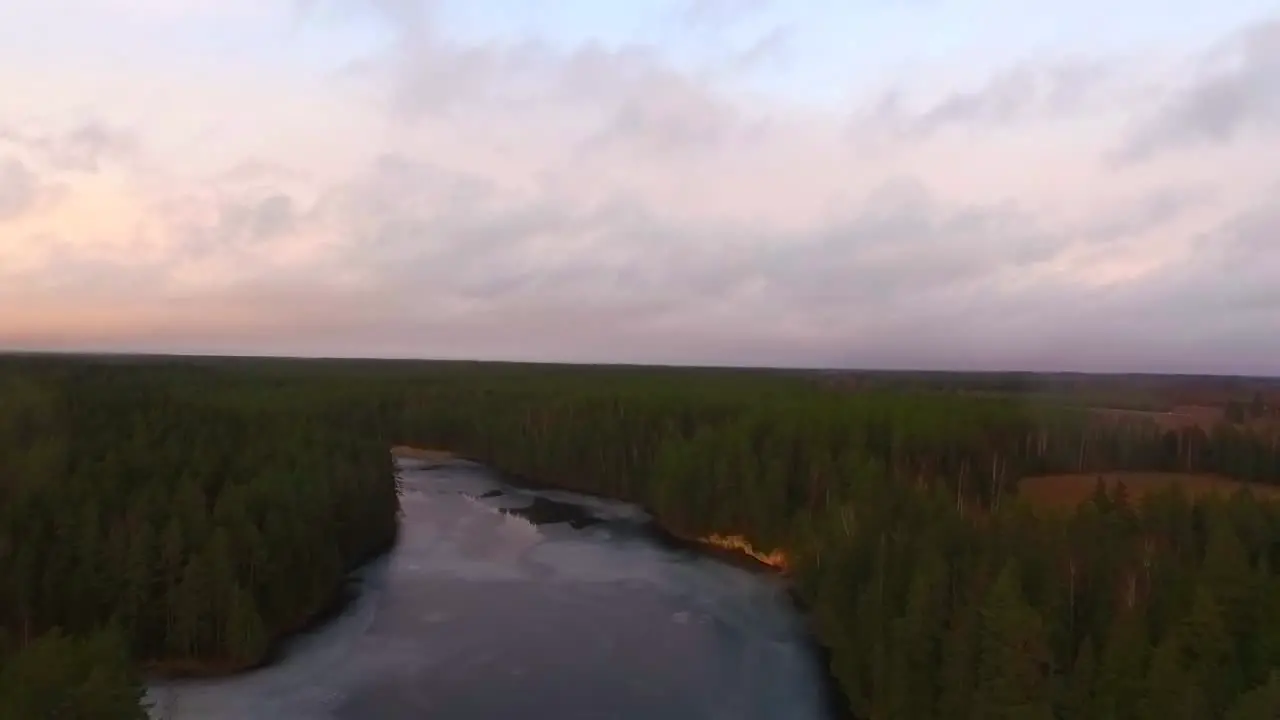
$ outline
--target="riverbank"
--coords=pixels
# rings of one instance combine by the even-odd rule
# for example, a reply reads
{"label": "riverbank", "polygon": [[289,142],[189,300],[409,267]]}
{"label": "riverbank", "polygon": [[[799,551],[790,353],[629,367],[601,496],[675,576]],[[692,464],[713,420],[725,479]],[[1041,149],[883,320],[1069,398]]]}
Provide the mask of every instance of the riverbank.
{"label": "riverbank", "polygon": [[385,543],[358,558],[347,570],[342,582],[338,584],[323,602],[310,612],[305,614],[269,641],[266,651],[262,656],[251,661],[237,662],[225,659],[209,660],[187,658],[157,660],[144,663],[140,666],[145,677],[162,681],[227,678],[245,674],[271,666],[279,660],[285,647],[294,638],[315,630],[343,614],[359,596],[359,582],[353,576],[359,569],[385,556],[394,549],[398,541],[399,531],[397,526],[397,532]]}

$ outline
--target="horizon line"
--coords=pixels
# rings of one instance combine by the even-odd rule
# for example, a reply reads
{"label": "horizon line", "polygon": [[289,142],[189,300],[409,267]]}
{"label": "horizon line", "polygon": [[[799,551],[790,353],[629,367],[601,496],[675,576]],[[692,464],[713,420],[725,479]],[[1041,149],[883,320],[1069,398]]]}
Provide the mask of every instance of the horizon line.
{"label": "horizon line", "polygon": [[1236,379],[1264,380],[1280,380],[1280,374],[1250,374],[1211,372],[1197,372],[1056,369],[1038,370],[1014,368],[954,369],[919,367],[721,364],[674,363],[611,361],[532,360],[406,356],[291,354],[241,354],[210,352],[99,350],[0,349],[0,357],[47,356],[66,358],[92,358],[96,357],[189,360],[209,359],[226,360],[259,360],[305,362],[346,361],[441,364],[526,365],[549,367],[687,370],[829,373],[899,374],[1069,376]]}

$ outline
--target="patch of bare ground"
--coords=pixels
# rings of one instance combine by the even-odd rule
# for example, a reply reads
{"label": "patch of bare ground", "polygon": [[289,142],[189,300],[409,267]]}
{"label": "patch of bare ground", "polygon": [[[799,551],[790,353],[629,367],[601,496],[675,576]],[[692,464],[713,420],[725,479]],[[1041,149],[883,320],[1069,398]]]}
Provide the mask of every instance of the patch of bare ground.
{"label": "patch of bare ground", "polygon": [[390,449],[392,456],[401,459],[409,459],[422,461],[430,463],[446,463],[458,459],[453,453],[444,450],[419,448],[409,446],[397,445]]}
{"label": "patch of bare ground", "polygon": [[1146,493],[1159,491],[1173,484],[1179,485],[1191,498],[1215,493],[1225,497],[1243,488],[1262,498],[1280,501],[1280,486],[1249,483],[1211,474],[1121,472],[1117,473],[1089,473],[1042,476],[1024,478],[1019,484],[1019,496],[1027,499],[1034,507],[1049,508],[1071,508],[1092,498],[1097,479],[1101,477],[1109,490],[1123,482],[1132,500],[1137,501]]}
{"label": "patch of bare ground", "polygon": [[698,542],[727,551],[742,554],[750,557],[762,564],[785,573],[790,569],[786,553],[780,549],[776,549],[766,552],[756,548],[744,537],[739,535],[726,535],[712,534],[706,537],[698,538]]}

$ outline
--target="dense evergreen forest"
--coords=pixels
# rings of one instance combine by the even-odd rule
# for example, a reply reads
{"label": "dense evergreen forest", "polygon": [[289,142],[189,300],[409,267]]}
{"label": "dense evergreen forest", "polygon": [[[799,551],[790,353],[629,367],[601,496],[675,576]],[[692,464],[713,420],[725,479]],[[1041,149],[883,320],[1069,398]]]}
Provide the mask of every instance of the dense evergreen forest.
{"label": "dense evergreen forest", "polygon": [[644,503],[676,534],[743,534],[755,547],[781,548],[855,717],[872,719],[959,718],[1209,718],[1275,720],[1280,710],[1280,510],[1247,492],[1192,500],[1175,489],[1133,498],[1120,486],[1069,512],[1034,510],[1018,498],[1018,481],[1029,475],[1134,470],[1213,472],[1257,483],[1280,483],[1280,451],[1274,439],[1232,428],[1164,430],[1140,418],[1101,423],[1085,411],[1038,405],[1016,395],[945,393],[926,387],[837,392],[796,374],[385,362],[200,360],[142,362],[29,358],[0,365],[0,717],[103,717],[139,717],[139,671],[220,672],[263,661],[274,639],[304,623],[331,601],[347,569],[394,541],[397,493],[386,448],[396,443],[444,448],[541,481]]}
{"label": "dense evergreen forest", "polygon": [[223,672],[262,663],[276,638],[303,625],[331,604],[349,569],[395,541],[398,501],[381,409],[375,402],[312,384],[201,369],[68,362],[45,359],[0,364],[0,718],[141,718],[139,669],[179,674]]}

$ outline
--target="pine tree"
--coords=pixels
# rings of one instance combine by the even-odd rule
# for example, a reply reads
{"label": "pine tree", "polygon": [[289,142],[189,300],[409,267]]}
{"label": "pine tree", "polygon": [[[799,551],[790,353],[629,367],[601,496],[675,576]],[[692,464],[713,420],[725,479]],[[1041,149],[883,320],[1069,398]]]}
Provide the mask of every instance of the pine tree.
{"label": "pine tree", "polygon": [[1024,600],[1016,569],[1011,563],[1000,574],[988,592],[981,609],[977,682],[971,717],[1014,720],[1052,719],[1049,679],[1050,660],[1041,618]]}
{"label": "pine tree", "polygon": [[1126,611],[1115,616],[1110,627],[1099,665],[1097,679],[1094,685],[1094,700],[1099,720],[1122,720],[1135,717],[1144,692],[1143,684],[1147,650],[1147,639],[1143,619],[1132,611]]}
{"label": "pine tree", "polygon": [[1181,653],[1181,661],[1191,682],[1202,691],[1207,711],[1216,715],[1222,711],[1240,683],[1239,670],[1233,658],[1234,646],[1224,626],[1219,605],[1207,587],[1202,586],[1197,590],[1191,610],[1176,634]]}
{"label": "pine tree", "polygon": [[891,632],[888,701],[888,716],[905,720],[931,718],[937,691],[939,653],[946,573],[942,560],[932,553],[919,558],[911,565],[914,571],[903,615],[893,621]]}
{"label": "pine tree", "polygon": [[236,584],[229,591],[228,605],[229,609],[223,634],[225,639],[227,655],[235,662],[242,665],[252,664],[261,659],[267,649],[267,638],[264,625],[252,596]]}
{"label": "pine tree", "polygon": [[1225,720],[1275,720],[1280,717],[1280,671],[1273,671],[1268,682],[1237,697],[1225,714]]}
{"label": "pine tree", "polygon": [[1094,699],[1094,684],[1096,680],[1097,665],[1091,637],[1086,637],[1081,644],[1065,686],[1061,707],[1060,717],[1064,720],[1094,720],[1098,717]]}
{"label": "pine tree", "polygon": [[1175,636],[1164,639],[1152,654],[1150,666],[1146,678],[1141,717],[1174,720],[1202,720],[1206,717],[1202,691],[1196,683],[1197,678],[1183,666],[1182,651]]}

